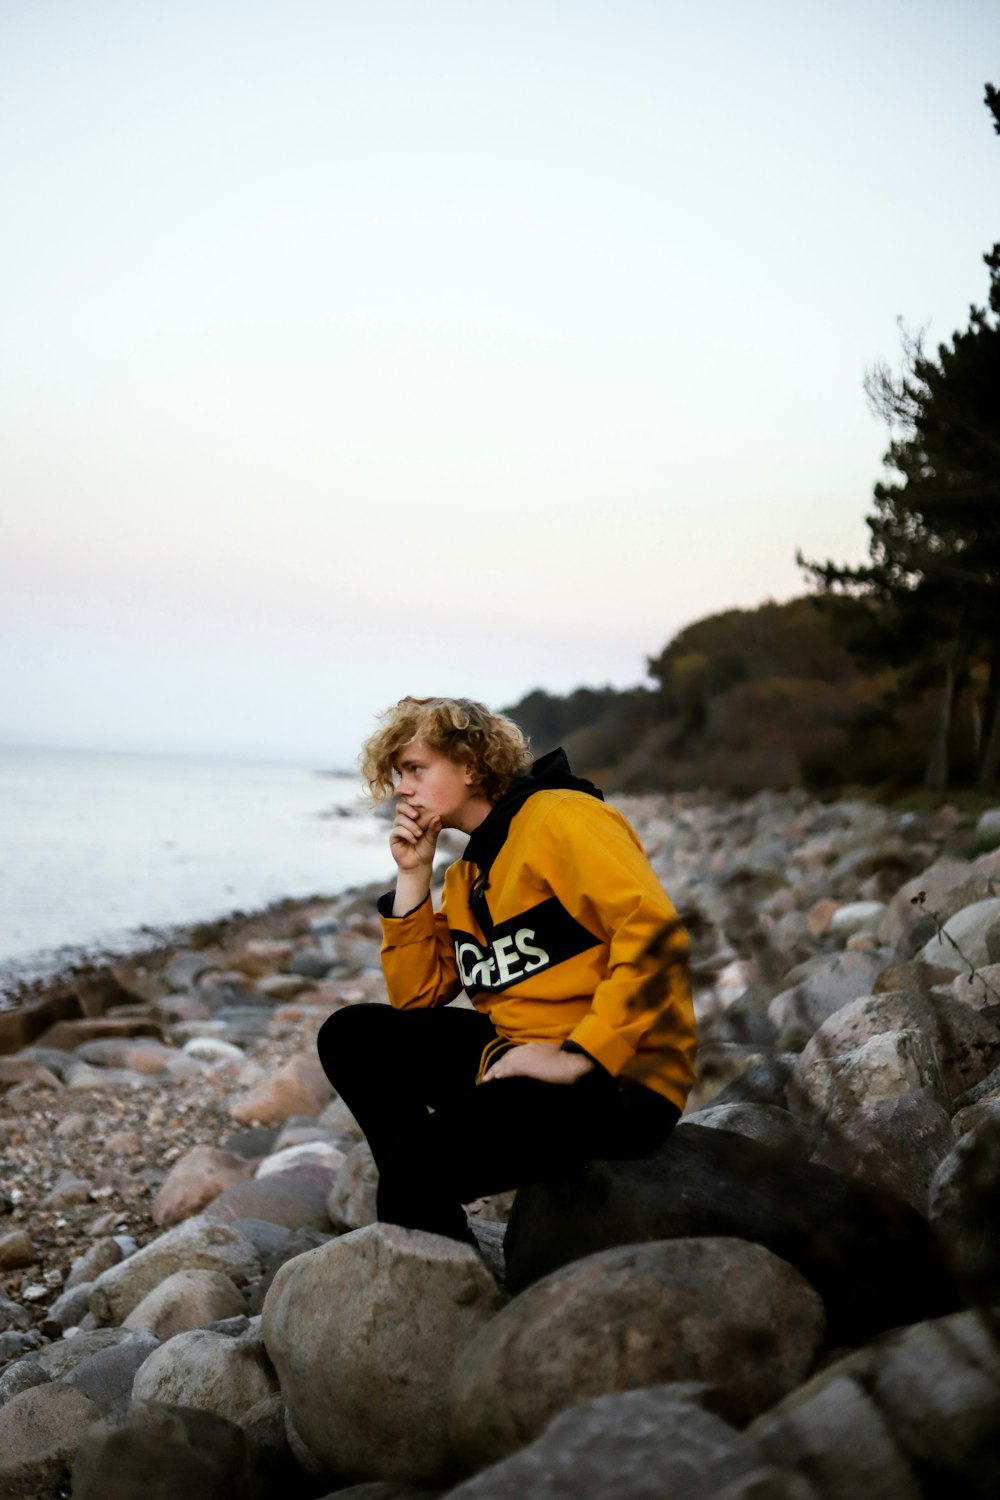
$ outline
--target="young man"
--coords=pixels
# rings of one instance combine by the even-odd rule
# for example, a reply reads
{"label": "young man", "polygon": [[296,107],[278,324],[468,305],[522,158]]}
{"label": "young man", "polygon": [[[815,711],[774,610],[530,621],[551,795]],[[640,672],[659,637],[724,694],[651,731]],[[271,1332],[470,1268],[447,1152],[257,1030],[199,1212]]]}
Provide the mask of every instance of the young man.
{"label": "young man", "polygon": [[[687,966],[688,940],[628,823],[591,783],[573,775],[561,749],[532,764],[525,740],[513,722],[468,699],[405,699],[390,709],[363,751],[362,771],[374,799],[397,798],[389,845],[398,869],[396,889],[378,902],[383,928],[382,960],[391,1007],[363,1004],[335,1012],[320,1029],[319,1054],[326,1073],[363,1128],[379,1169],[379,1219],[471,1241],[463,1204],[486,1194],[517,1187],[598,1156],[638,1156],[664,1140],[678,1119],[693,1080],[695,1033]],[[470,835],[464,854],[447,869],[441,912],[433,912],[430,891],[436,843],[443,827]],[[474,1007],[445,1009],[463,990]]]}

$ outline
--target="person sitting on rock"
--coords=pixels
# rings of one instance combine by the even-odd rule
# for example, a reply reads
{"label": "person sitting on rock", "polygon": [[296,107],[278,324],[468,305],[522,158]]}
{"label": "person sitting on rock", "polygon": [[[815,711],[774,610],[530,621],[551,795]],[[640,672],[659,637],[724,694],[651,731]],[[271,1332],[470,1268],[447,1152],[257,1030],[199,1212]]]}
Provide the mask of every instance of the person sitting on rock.
{"label": "person sitting on rock", "polygon": [[[367,1136],[379,1172],[378,1219],[473,1242],[462,1204],[547,1177],[595,1158],[643,1155],[666,1139],[679,1117],[694,1077],[695,1026],[688,973],[689,941],[631,826],[592,783],[573,775],[561,748],[533,762],[524,737],[513,722],[468,699],[406,697],[388,711],[362,751],[362,773],[375,802],[396,796],[389,847],[399,870],[395,889],[377,902],[383,929],[382,960],[390,1004],[345,1006],[327,1018],[317,1039],[322,1066]],[[442,828],[470,835],[464,852],[447,870],[440,913],[430,898],[435,849]],[[472,1006],[448,1006],[464,992]]]}

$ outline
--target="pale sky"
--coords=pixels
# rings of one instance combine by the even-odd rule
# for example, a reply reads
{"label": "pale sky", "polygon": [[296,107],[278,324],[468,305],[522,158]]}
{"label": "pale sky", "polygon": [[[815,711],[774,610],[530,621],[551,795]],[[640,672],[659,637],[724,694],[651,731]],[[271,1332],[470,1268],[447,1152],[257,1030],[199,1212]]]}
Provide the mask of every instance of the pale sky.
{"label": "pale sky", "polygon": [[532,689],[641,682],[647,657],[696,617],[804,591],[793,553],[859,562],[886,434],[864,405],[864,368],[898,352],[897,315],[945,339],[987,295],[981,255],[1000,235],[1000,144],[982,100],[985,80],[1000,84],[1000,6],[993,0],[708,1],[700,6],[616,0],[0,0],[0,507],[0,741],[273,753],[347,765],[379,710],[405,692],[471,694],[499,707]]}

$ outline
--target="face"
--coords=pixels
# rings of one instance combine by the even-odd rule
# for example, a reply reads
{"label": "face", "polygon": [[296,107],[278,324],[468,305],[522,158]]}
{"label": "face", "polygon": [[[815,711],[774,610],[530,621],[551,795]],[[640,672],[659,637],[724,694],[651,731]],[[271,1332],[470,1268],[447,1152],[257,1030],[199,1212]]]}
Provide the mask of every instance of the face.
{"label": "face", "polygon": [[442,754],[432,750],[417,740],[402,748],[396,757],[395,796],[416,815],[423,828],[433,816],[439,816],[444,827],[460,828],[467,832],[478,820],[475,816],[483,799],[473,791],[473,774],[469,764],[457,764]]}

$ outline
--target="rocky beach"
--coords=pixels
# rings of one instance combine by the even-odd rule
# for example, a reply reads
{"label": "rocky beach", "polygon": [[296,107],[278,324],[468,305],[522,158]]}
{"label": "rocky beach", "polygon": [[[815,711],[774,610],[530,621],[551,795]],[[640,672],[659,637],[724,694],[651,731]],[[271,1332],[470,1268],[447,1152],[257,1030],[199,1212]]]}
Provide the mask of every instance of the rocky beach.
{"label": "rocky beach", "polygon": [[12,1500],[180,1497],[203,1500],[380,1500],[670,1496],[672,1500],[868,1500],[1000,1493],[1000,812],[896,812],[864,801],[815,802],[800,793],[763,793],[743,803],[686,795],[617,797],[690,929],[700,1038],[698,1080],[683,1122],[664,1148],[636,1162],[594,1162],[584,1171],[469,1206],[480,1250],[374,1222],[375,1164],[315,1059],[315,1032],[334,1008],[384,998],[373,888],[192,928],[172,947],[76,970],[25,992],[0,1015],[0,1496]]}

